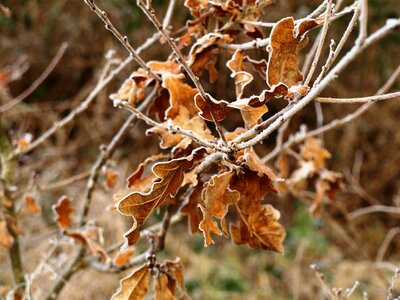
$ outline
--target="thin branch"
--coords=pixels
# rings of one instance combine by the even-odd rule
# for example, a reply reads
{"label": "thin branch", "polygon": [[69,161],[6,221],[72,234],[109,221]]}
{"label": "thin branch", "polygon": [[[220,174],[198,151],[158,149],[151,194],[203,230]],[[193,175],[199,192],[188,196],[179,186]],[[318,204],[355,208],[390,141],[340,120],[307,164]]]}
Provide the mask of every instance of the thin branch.
{"label": "thin branch", "polygon": [[329,70],[334,61],[336,60],[344,46],[348,40],[356,24],[358,17],[360,13],[361,7],[359,3],[358,2],[354,10],[354,13],[346,29],[335,50],[333,52],[333,46],[331,42],[330,53],[326,62],[316,80],[315,83],[318,84],[326,74]]}
{"label": "thin branch", "polygon": [[389,246],[393,239],[396,235],[400,234],[400,227],[394,227],[396,228],[391,228],[387,233],[378,251],[378,253],[376,257],[376,262],[380,262],[384,260],[383,259],[386,253]]}
{"label": "thin branch", "polygon": [[360,0],[361,12],[359,20],[360,20],[360,26],[359,35],[357,41],[357,43],[361,43],[360,44],[364,43],[366,38],[368,34],[367,32],[368,20],[368,0]]}
{"label": "thin branch", "polygon": [[220,125],[218,121],[215,116],[215,114],[211,108],[207,100],[207,96],[205,91],[200,82],[198,77],[196,76],[188,65],[181,52],[175,42],[173,38],[171,38],[169,34],[162,25],[157,18],[152,8],[147,6],[143,0],[137,0],[137,4],[142,10],[148,18],[166,40],[175,54],[177,60],[183,67],[198,90],[200,95],[204,100],[209,110],[219,136],[223,142],[227,145],[227,142],[223,133]]}
{"label": "thin branch", "polygon": [[374,205],[358,209],[348,214],[348,219],[353,220],[364,215],[374,213],[378,213],[376,212],[391,214],[400,215],[400,208],[398,207],[391,206],[377,205]]}
{"label": "thin branch", "polygon": [[82,180],[86,178],[90,175],[90,170],[86,171],[76,175],[70,177],[53,183],[51,183],[44,185],[38,187],[38,191],[47,191],[61,188],[76,182]]}
{"label": "thin branch", "polygon": [[321,35],[319,39],[319,43],[313,61],[312,61],[310,69],[304,82],[304,84],[308,86],[311,81],[313,75],[317,66],[320,56],[321,56],[323,47],[327,34],[331,20],[330,19],[332,12],[332,0],[328,0],[327,5],[326,11],[324,19],[324,24],[323,26]]}
{"label": "thin branch", "polygon": [[149,125],[166,130],[173,134],[179,134],[187,137],[191,139],[200,145],[222,152],[228,153],[231,151],[226,147],[224,147],[212,142],[207,141],[195,133],[191,131],[183,129],[178,126],[174,125],[171,119],[167,124],[163,123],[159,123],[150,118],[146,115],[141,112],[129,103],[125,101],[114,100],[114,106],[121,107],[131,112],[140,119],[144,121]]}
{"label": "thin branch", "polygon": [[128,51],[135,61],[155,79],[161,82],[161,78],[150,69],[145,62],[139,55],[139,54],[132,46],[129,42],[128,37],[123,35],[117,30],[108,17],[105,11],[103,11],[96,5],[94,0],[83,0],[101,19],[105,24],[105,28],[111,32]]}
{"label": "thin branch", "polygon": [[321,103],[348,104],[361,103],[367,103],[379,101],[395,99],[400,97],[400,92],[394,92],[392,93],[391,93],[380,95],[371,96],[354,98],[341,98],[319,97],[318,97],[314,100]]}
{"label": "thin branch", "polygon": [[240,44],[219,43],[217,43],[217,46],[223,49],[232,50],[237,51],[235,50],[240,50],[245,51],[243,50],[260,49],[264,49],[270,43],[270,39],[268,38],[262,39],[258,38],[252,41]]}
{"label": "thin branch", "polygon": [[29,86],[29,88],[15,98],[4,104],[4,105],[0,106],[0,114],[12,108],[21,102],[33,93],[44,81],[51,73],[54,69],[63,56],[65,52],[68,47],[68,43],[63,42],[60,47],[52,60],[41,75]]}

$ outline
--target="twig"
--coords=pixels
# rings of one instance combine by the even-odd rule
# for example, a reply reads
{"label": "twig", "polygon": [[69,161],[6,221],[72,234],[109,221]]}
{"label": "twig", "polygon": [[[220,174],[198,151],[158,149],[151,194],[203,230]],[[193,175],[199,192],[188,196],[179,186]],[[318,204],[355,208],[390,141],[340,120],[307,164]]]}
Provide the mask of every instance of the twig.
{"label": "twig", "polygon": [[220,125],[217,119],[216,119],[214,111],[212,110],[208,101],[206,93],[199,80],[199,79],[193,72],[188,65],[181,52],[175,42],[173,38],[171,38],[169,34],[162,25],[157,18],[152,8],[147,6],[143,0],[137,0],[137,4],[142,10],[148,18],[166,40],[172,49],[176,57],[176,60],[181,64],[198,90],[200,95],[205,102],[209,110],[219,136],[226,146],[227,142],[223,133]]}
{"label": "twig", "polygon": [[127,36],[122,36],[122,34],[117,30],[108,17],[105,11],[100,10],[98,6],[96,5],[94,0],[83,0],[101,19],[105,24],[105,28],[111,32],[128,51],[135,61],[154,78],[159,81],[162,79],[150,69],[146,64],[144,60],[140,57],[138,52],[133,48],[129,41]]}
{"label": "twig", "polygon": [[60,47],[52,60],[41,75],[30,85],[28,89],[27,89],[15,98],[4,104],[4,105],[0,106],[0,114],[12,108],[21,102],[34,92],[39,85],[42,84],[45,79],[49,76],[63,56],[65,52],[68,47],[68,43],[64,42]]}
{"label": "twig", "polygon": [[344,104],[365,103],[387,100],[395,99],[400,97],[400,92],[394,92],[392,93],[365,97],[351,98],[338,98],[322,97],[318,97],[314,100],[321,103],[327,103]]}
{"label": "twig", "polygon": [[331,46],[330,51],[330,53],[326,62],[316,80],[315,83],[318,84],[326,74],[335,60],[336,60],[339,55],[345,44],[349,38],[355,26],[360,13],[361,8],[360,4],[358,2],[354,10],[354,13],[346,29],[335,50],[332,53],[333,46]]}
{"label": "twig", "polygon": [[0,121],[0,164],[1,170],[0,177],[1,181],[0,183],[3,187],[3,191],[0,195],[0,204],[2,212],[2,217],[6,225],[8,231],[13,238],[13,242],[8,251],[10,259],[14,281],[16,285],[25,286],[25,279],[23,265],[20,248],[20,244],[18,232],[16,231],[17,225],[15,206],[15,200],[12,194],[12,188],[14,181],[16,162],[13,160],[6,159],[11,151],[11,147],[5,131]]}
{"label": "twig", "polygon": [[313,61],[312,61],[310,69],[304,82],[304,84],[308,86],[311,80],[317,66],[320,57],[322,53],[322,49],[326,38],[330,23],[330,19],[332,12],[332,0],[328,0],[327,3],[326,14],[325,12],[324,23],[321,35],[319,39],[319,43]]}
{"label": "twig", "polygon": [[400,233],[400,227],[394,227],[396,228],[391,228],[386,235],[378,251],[376,258],[376,262],[380,262],[384,260],[383,259],[385,255],[390,244],[394,237]]}
{"label": "twig", "polygon": [[[236,145],[233,140],[230,143],[230,148],[239,150],[247,148],[259,143],[267,137],[274,131],[282,125],[285,121],[293,116],[300,111],[309,103],[313,100],[336,78],[338,74],[364,50],[371,45],[388,34],[394,29],[400,26],[400,19],[391,19],[393,20],[388,20],[386,24],[367,38],[363,44],[355,44],[351,50],[347,53],[319,84],[314,88],[302,99],[294,104],[292,108],[283,114],[278,118],[267,128],[260,133],[254,132],[254,137],[246,141]],[[237,139],[241,138],[240,135]]]}
{"label": "twig", "polygon": [[82,180],[86,178],[90,175],[90,171],[89,170],[81,173],[70,177],[56,182],[41,186],[38,187],[38,191],[47,191],[64,187],[78,181]]}
{"label": "twig", "polygon": [[149,125],[156,127],[161,128],[170,132],[174,134],[179,134],[188,137],[200,145],[222,152],[228,153],[231,151],[226,147],[224,147],[212,142],[210,142],[202,138],[195,133],[191,131],[183,129],[176,125],[172,124],[172,121],[166,124],[157,122],[150,118],[146,115],[142,113],[137,109],[129,103],[125,101],[119,101],[114,100],[114,106],[121,107],[131,112],[140,119],[144,121]]}
{"label": "twig", "polygon": [[360,18],[360,26],[359,35],[357,40],[356,43],[360,43],[360,44],[364,43],[367,36],[368,16],[368,0],[360,0],[361,11]]}
{"label": "twig", "polygon": [[358,209],[348,214],[348,219],[353,220],[364,215],[372,213],[379,213],[377,212],[391,214],[400,215],[400,208],[398,207],[391,206],[377,205],[374,205],[370,206]]}

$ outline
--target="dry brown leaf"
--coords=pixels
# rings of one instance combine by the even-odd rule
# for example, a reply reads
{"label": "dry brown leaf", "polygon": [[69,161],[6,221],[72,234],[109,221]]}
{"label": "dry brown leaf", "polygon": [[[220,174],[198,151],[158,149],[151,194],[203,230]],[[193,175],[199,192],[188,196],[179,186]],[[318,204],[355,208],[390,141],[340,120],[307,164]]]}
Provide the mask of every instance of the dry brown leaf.
{"label": "dry brown leaf", "polygon": [[208,211],[207,209],[200,205],[201,206],[199,206],[203,214],[203,218],[199,225],[199,229],[203,232],[204,236],[204,246],[206,247],[214,243],[214,241],[211,236],[211,233],[216,233],[214,234],[222,235],[222,232],[218,226],[218,225],[215,220],[213,220],[211,215]]}
{"label": "dry brown leaf", "polygon": [[157,277],[155,281],[154,289],[155,293],[155,299],[158,300],[174,300],[175,298],[175,293],[169,289],[169,279],[167,275],[160,273]]}
{"label": "dry brown leaf", "polygon": [[160,76],[175,74],[179,74],[181,71],[181,65],[176,63],[172,61],[167,61],[163,62],[159,61],[150,61],[146,64],[151,70],[157,74],[162,75]]}
{"label": "dry brown leaf", "polygon": [[111,260],[104,248],[99,244],[103,241],[102,231],[100,228],[93,226],[89,226],[80,230],[72,231],[66,231],[66,235],[83,244],[88,248],[90,254],[99,256],[103,259],[108,263]]}
{"label": "dry brown leaf", "polygon": [[199,228],[203,232],[205,240],[205,246],[207,246],[214,242],[211,237],[211,233],[214,232],[221,235],[222,233],[218,227],[217,223],[211,218],[213,216],[220,220],[224,218],[228,211],[229,205],[236,204],[241,196],[238,191],[231,190],[229,186],[235,172],[229,171],[214,176],[204,185],[204,189],[202,193],[202,204],[199,205],[203,213],[203,219],[200,223]]}
{"label": "dry brown leaf", "polygon": [[196,40],[195,44],[190,49],[188,64],[196,76],[200,76],[205,68],[208,70],[210,76],[211,82],[214,82],[218,73],[215,67],[215,62],[216,64],[218,50],[217,43],[221,42],[224,43],[228,43],[232,41],[232,39],[229,35],[216,33],[209,33]]}
{"label": "dry brown leaf", "polygon": [[245,71],[244,66],[244,57],[243,53],[239,50],[236,50],[229,61],[228,61],[226,65],[231,71],[231,77],[234,78],[235,82],[236,95],[237,99],[241,99],[243,94],[244,88],[253,80],[253,76],[249,73]]}
{"label": "dry brown leaf", "polygon": [[327,196],[332,200],[337,192],[343,189],[342,175],[339,173],[327,170],[322,170],[319,175],[319,178],[316,183],[316,194],[313,202],[310,208],[310,212],[315,216],[320,214],[320,208],[321,204],[324,197]]}
{"label": "dry brown leaf", "polygon": [[306,139],[304,145],[302,145],[300,154],[305,160],[313,162],[316,169],[317,170],[321,170],[324,168],[325,164],[325,160],[330,158],[331,156],[329,152],[322,146],[322,142],[320,139],[311,137]]}
{"label": "dry brown leaf", "polygon": [[129,263],[130,261],[130,259],[134,253],[135,252],[133,248],[128,248],[123,251],[119,252],[117,256],[113,259],[113,265],[120,267]]}
{"label": "dry brown leaf", "polygon": [[110,95],[110,99],[115,100],[119,100],[128,101],[130,104],[135,105],[144,99],[145,95],[145,91],[146,87],[150,85],[154,80],[154,79],[148,76],[147,71],[143,70],[144,69],[139,69],[131,74],[129,78],[124,81],[124,82],[116,93]]}
{"label": "dry brown leaf", "polygon": [[228,171],[211,177],[210,181],[206,182],[202,193],[203,205],[206,210],[212,215],[219,219],[223,219],[228,211],[229,205],[236,204],[240,197],[240,195],[238,191],[231,190],[229,186],[230,183],[234,174],[234,171]]}
{"label": "dry brown leaf", "polygon": [[9,232],[7,228],[6,222],[2,220],[0,220],[0,246],[8,249],[11,248],[14,242],[14,238],[13,237]]}
{"label": "dry brown leaf", "polygon": [[307,20],[302,22],[295,28],[294,18],[290,17],[283,19],[276,23],[271,32],[270,39],[270,43],[267,49],[269,52],[269,57],[267,71],[267,82],[270,87],[283,83],[289,88],[296,85],[303,80],[303,75],[299,69],[298,54],[300,47],[305,46],[301,43],[307,31],[318,25],[318,23],[314,20]]}
{"label": "dry brown leaf", "polygon": [[55,213],[56,217],[56,221],[58,225],[61,230],[65,230],[70,224],[71,223],[71,219],[70,215],[72,211],[74,211],[73,207],[72,206],[72,201],[66,196],[62,196],[62,197],[58,199],[57,204],[53,205],[53,209]]}
{"label": "dry brown leaf", "polygon": [[[239,225],[231,224],[231,233],[234,243],[239,244],[247,244],[251,247],[275,251],[280,253],[284,253],[283,241],[286,235],[285,231],[282,225],[278,223],[281,214],[270,205],[261,205],[258,209],[253,211],[251,215],[249,215],[247,220],[243,215],[239,221]],[[251,223],[249,225],[249,219],[251,219]]]}
{"label": "dry brown leaf", "polygon": [[124,278],[120,282],[120,287],[118,291],[112,296],[112,300],[143,300],[145,295],[148,293],[148,287],[151,274],[147,264],[145,264],[132,272],[131,274]]}
{"label": "dry brown leaf", "polygon": [[249,169],[255,172],[261,177],[265,175],[266,176],[272,181],[276,181],[280,180],[281,181],[275,174],[261,159],[256,153],[253,148],[248,148],[244,150],[243,158],[244,160]]}
{"label": "dry brown leaf", "polygon": [[113,189],[116,185],[118,181],[118,179],[120,175],[118,172],[109,168],[105,168],[103,171],[106,181],[106,187],[109,189]]}
{"label": "dry brown leaf", "polygon": [[198,91],[198,90],[182,82],[181,80],[184,76],[163,76],[163,87],[167,89],[169,93],[170,97],[169,98],[170,106],[165,113],[167,118],[173,119],[177,117],[180,113],[182,107],[186,108],[190,116],[195,116],[199,111],[194,102],[194,98]]}
{"label": "dry brown leaf", "polygon": [[[205,121],[198,116],[199,110],[195,105],[194,98],[197,93],[197,89],[195,89],[186,84],[181,82],[182,76],[169,76],[164,76],[163,81],[163,85],[168,91],[170,96],[169,101],[170,105],[164,115],[171,120],[173,124],[183,129],[192,131],[206,140],[213,141],[214,138]],[[165,149],[175,146],[180,149],[186,149],[191,143],[191,139],[178,134],[172,134],[169,131],[159,127],[153,127],[146,132],[149,133],[155,133],[160,135],[161,137],[160,147]],[[165,124],[168,125],[167,121]]]}
{"label": "dry brown leaf", "polygon": [[232,183],[232,189],[237,190],[240,194],[240,199],[236,206],[238,211],[239,219],[238,224],[231,224],[230,228],[233,241],[237,244],[248,244],[250,247],[276,251],[282,254],[284,249],[282,244],[286,234],[284,229],[278,222],[280,216],[279,212],[269,205],[261,205],[261,201],[268,192],[275,192],[271,180],[266,176],[259,177],[257,173],[249,170],[244,170],[244,173],[236,176]]}
{"label": "dry brown leaf", "polygon": [[38,203],[36,197],[32,194],[25,194],[23,197],[24,205],[22,209],[22,212],[26,213],[35,214],[40,214],[41,212],[41,207]]}
{"label": "dry brown leaf", "polygon": [[203,99],[201,95],[197,94],[195,97],[195,101],[196,105],[200,110],[201,112],[199,113],[200,117],[207,121],[213,121],[213,118],[211,112],[213,113],[216,120],[217,121],[222,121],[226,116],[230,109],[229,104],[229,103],[223,100],[217,100],[207,93],[206,95],[206,99]]}
{"label": "dry brown leaf", "polygon": [[187,203],[182,207],[181,212],[183,215],[187,215],[188,219],[188,223],[192,234],[200,232],[199,227],[199,225],[202,219],[202,215],[200,209],[198,205],[201,203],[202,199],[201,197],[203,188],[202,184],[195,187],[187,198]]}
{"label": "dry brown leaf", "polygon": [[184,178],[184,172],[192,167],[194,158],[197,153],[190,155],[191,156],[176,159],[166,162],[157,163],[153,168],[153,172],[159,179],[155,181],[150,191],[146,193],[133,192],[121,200],[118,205],[118,209],[122,214],[130,216],[134,219],[134,224],[130,231],[125,234],[128,245],[133,245],[140,237],[139,229],[152,212],[163,205],[167,201],[176,194],[182,183]]}
{"label": "dry brown leaf", "polygon": [[128,186],[130,188],[137,192],[146,192],[150,190],[153,182],[157,179],[153,172],[143,177],[143,172],[144,174],[145,169],[149,164],[157,162],[168,157],[168,155],[161,153],[160,154],[149,156],[144,162],[140,163],[136,170],[129,176],[127,180]]}

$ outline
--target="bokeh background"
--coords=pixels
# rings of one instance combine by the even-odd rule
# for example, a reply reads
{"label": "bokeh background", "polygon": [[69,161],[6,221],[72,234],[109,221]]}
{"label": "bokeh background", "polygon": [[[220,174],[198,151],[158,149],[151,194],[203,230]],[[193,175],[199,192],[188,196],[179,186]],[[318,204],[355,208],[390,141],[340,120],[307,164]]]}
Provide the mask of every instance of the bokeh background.
{"label": "bokeh background", "polygon": [[[204,249],[202,236],[189,234],[185,220],[175,225],[167,237],[167,248],[159,256],[173,259],[179,255],[185,267],[186,286],[193,299],[324,299],[320,282],[310,265],[317,264],[332,287],[347,288],[359,280],[360,286],[351,299],[362,299],[363,291],[367,292],[370,299],[383,299],[395,269],[400,266],[400,231],[399,214],[374,213],[352,220],[347,219],[348,212],[373,204],[400,206],[400,106],[397,100],[376,103],[369,111],[351,124],[325,134],[325,146],[333,156],[328,162],[329,168],[345,175],[347,186],[332,202],[326,204],[320,217],[312,217],[305,202],[292,196],[273,200],[274,206],[281,211],[282,221],[288,232],[285,255],[281,255],[234,245],[223,238],[216,238],[216,244]],[[68,42],[69,47],[51,75],[22,103],[0,116],[13,140],[18,140],[26,131],[37,137],[56,121],[78,106],[94,86],[105,61],[104,54],[115,48],[116,56],[123,59],[128,55],[125,50],[105,28],[100,19],[80,0],[9,0],[0,2],[12,10],[11,18],[0,14],[0,71],[21,63],[29,66],[19,79],[11,82],[1,90],[0,104],[21,93],[43,72],[63,42]],[[108,142],[128,116],[127,112],[113,108],[109,95],[115,92],[123,81],[137,66],[133,63],[100,93],[90,108],[35,151],[22,157],[19,162],[21,169],[18,185],[23,191],[28,191],[33,177],[41,188],[74,175],[87,172],[97,157],[100,145]],[[22,246],[28,271],[33,272],[45,253],[49,252],[55,239],[61,241],[65,254],[55,253],[41,273],[37,288],[46,290],[54,276],[68,260],[72,246],[58,235],[50,207],[63,193],[71,196],[78,205],[85,185],[85,179],[62,188],[44,189],[37,194],[43,211],[41,216],[21,214]],[[139,121],[116,152],[110,164],[121,173],[117,188],[110,191],[99,185],[95,192],[91,215],[103,227],[106,246],[120,241],[123,233],[130,225],[131,219],[105,209],[113,203],[113,193],[126,193],[125,179],[146,156],[159,153],[158,138],[144,135],[147,126]],[[323,94],[327,96],[355,97],[373,95],[400,64],[400,31],[397,31],[360,55]],[[133,45],[140,45],[154,32],[153,27],[139,10],[133,0],[97,0],[98,4],[105,10],[117,28],[128,36]],[[118,280],[125,274],[107,274],[85,269],[75,274],[58,299],[108,299],[118,286]],[[266,9],[263,21],[275,21],[286,16],[303,17],[319,5],[320,1],[279,0]],[[398,0],[370,0],[368,31],[372,32],[384,24],[387,18],[400,18],[400,5]],[[221,57],[218,62],[219,80],[211,86],[204,79],[205,89],[218,98],[234,99],[234,90],[225,64],[227,57]],[[326,122],[354,111],[359,105],[328,105],[323,105]],[[311,105],[292,120],[289,131],[294,133],[302,122],[315,127],[315,107]],[[157,43],[141,54],[144,60],[165,60],[169,54],[169,47]],[[6,250],[0,249],[0,286],[7,287],[12,282]],[[175,10],[172,25],[175,30],[180,29],[191,16],[180,0]],[[346,16],[334,22],[328,37],[338,41],[351,16]],[[167,0],[154,0],[153,5],[161,17],[169,4]],[[381,261],[378,255],[387,234],[394,235]],[[265,154],[273,147],[274,136],[257,150]],[[270,103],[272,113],[281,107],[279,103]],[[400,90],[400,80],[398,80],[392,90]],[[232,128],[238,125],[233,122],[224,126]],[[305,56],[311,44],[300,53]],[[38,291],[38,299],[43,295]]]}

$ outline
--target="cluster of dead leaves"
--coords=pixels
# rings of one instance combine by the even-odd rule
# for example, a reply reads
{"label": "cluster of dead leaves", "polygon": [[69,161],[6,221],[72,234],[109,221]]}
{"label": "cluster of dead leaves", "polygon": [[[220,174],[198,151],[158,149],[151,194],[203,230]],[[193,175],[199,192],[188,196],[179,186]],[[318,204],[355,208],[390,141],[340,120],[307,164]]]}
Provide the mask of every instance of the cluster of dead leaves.
{"label": "cluster of dead leaves", "polygon": [[[272,206],[263,203],[264,196],[275,191],[272,183],[279,180],[275,175],[261,160],[253,150],[244,150],[237,154],[232,164],[236,165],[237,169],[222,168],[216,163],[215,167],[219,168],[219,172],[214,175],[200,175],[196,173],[196,168],[208,155],[203,148],[198,148],[190,155],[166,161],[154,163],[153,157],[139,165],[138,169],[129,177],[128,185],[136,190],[119,201],[117,207],[120,212],[133,218],[133,227],[124,235],[127,239],[127,245],[134,245],[140,237],[140,229],[151,214],[165,204],[180,205],[182,213],[188,216],[191,232],[203,232],[206,247],[213,243],[212,234],[231,236],[233,241],[238,244],[247,244],[251,247],[272,250],[282,253],[285,230],[278,222],[280,215]],[[188,195],[182,204],[177,196],[180,189],[184,189]],[[152,172],[142,177],[143,170],[153,163]],[[154,159],[160,159],[157,155]]]}
{"label": "cluster of dead leaves", "polygon": [[144,296],[148,294],[151,277],[153,277],[154,288],[154,299],[159,300],[172,300],[176,299],[177,291],[179,291],[179,299],[184,300],[189,298],[185,292],[183,272],[183,267],[178,258],[175,261],[167,260],[162,263],[154,262],[151,261],[137,268],[129,275],[120,281],[120,288],[112,297],[113,300],[122,300],[131,299],[140,300],[144,299]]}
{"label": "cluster of dead leaves", "polygon": [[330,153],[322,146],[322,140],[313,137],[306,139],[304,145],[301,146],[300,153],[301,158],[298,162],[298,167],[289,175],[289,164],[286,155],[282,155],[277,163],[283,177],[289,177],[284,184],[280,184],[280,190],[284,192],[289,190],[295,195],[301,197],[302,193],[310,184],[314,186],[315,190],[315,195],[310,210],[313,215],[318,215],[320,212],[322,202],[324,198],[333,199],[336,193],[342,190],[343,186],[343,179],[342,174],[326,169],[326,160],[331,157]]}

